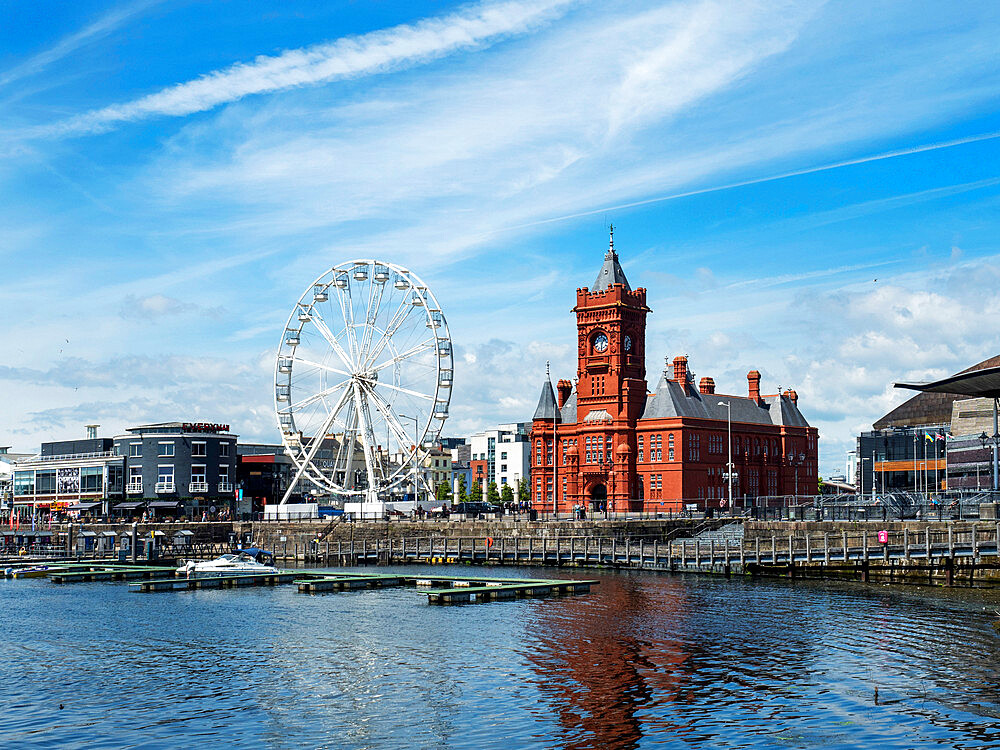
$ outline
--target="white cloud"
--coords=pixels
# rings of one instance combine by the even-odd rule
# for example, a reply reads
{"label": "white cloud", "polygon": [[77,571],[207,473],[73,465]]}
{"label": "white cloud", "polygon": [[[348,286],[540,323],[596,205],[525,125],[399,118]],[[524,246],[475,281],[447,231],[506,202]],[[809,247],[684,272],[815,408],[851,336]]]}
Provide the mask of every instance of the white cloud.
{"label": "white cloud", "polygon": [[77,116],[56,126],[51,130],[69,134],[103,131],[117,124],[159,116],[182,116],[211,109],[249,96],[390,71],[406,65],[424,62],[461,50],[473,48],[509,35],[525,32],[556,17],[569,4],[569,0],[508,0],[508,2],[475,4],[443,17],[426,19],[411,25],[402,25],[303,49],[289,50],[277,56],[260,56],[250,63],[238,63],[130,102],[106,107]]}

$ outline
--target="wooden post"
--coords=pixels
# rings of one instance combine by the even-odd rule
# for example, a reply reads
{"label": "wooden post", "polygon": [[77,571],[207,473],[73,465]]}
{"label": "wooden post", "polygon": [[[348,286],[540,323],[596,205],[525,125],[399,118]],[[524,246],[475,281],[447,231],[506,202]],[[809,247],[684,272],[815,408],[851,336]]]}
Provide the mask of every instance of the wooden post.
{"label": "wooden post", "polygon": [[954,547],[953,528],[951,524],[948,524],[948,547],[949,557],[952,558],[954,557]]}
{"label": "wooden post", "polygon": [[977,524],[973,522],[972,529],[972,546],[973,558],[978,557],[978,549],[977,528]]}
{"label": "wooden post", "polygon": [[807,533],[805,536],[805,544],[806,562],[807,564],[811,563],[810,535]]}
{"label": "wooden post", "polygon": [[740,556],[740,561],[741,567],[745,568],[745,544],[742,539],[740,542],[740,550],[739,548]]}
{"label": "wooden post", "polygon": [[772,534],[771,541],[771,564],[775,566],[777,562],[776,555],[776,535]]}
{"label": "wooden post", "polygon": [[696,568],[701,568],[701,557],[700,540],[695,539],[695,564]]}
{"label": "wooden post", "polygon": [[789,565],[793,565],[793,537],[792,533],[789,533],[788,538],[788,561]]}
{"label": "wooden post", "polygon": [[761,564],[760,547],[760,540],[759,536],[755,538],[755,562],[758,566]]}
{"label": "wooden post", "polygon": [[908,529],[904,527],[903,534],[903,555],[904,559],[909,560],[910,556],[909,552],[909,548]]}
{"label": "wooden post", "polygon": [[827,567],[830,563],[829,534],[827,532],[824,532],[824,562]]}
{"label": "wooden post", "polygon": [[867,528],[862,533],[863,559],[866,566],[869,560],[869,553],[867,537]]}
{"label": "wooden post", "polygon": [[616,538],[612,538],[611,551],[611,556],[612,564],[617,564],[617,542]]}
{"label": "wooden post", "polygon": [[931,558],[930,530],[929,526],[925,528],[925,538],[924,542],[925,550],[925,558],[929,566]]}
{"label": "wooden post", "polygon": [[842,534],[842,540],[843,560],[846,565],[848,558],[848,552],[847,531],[843,529]]}

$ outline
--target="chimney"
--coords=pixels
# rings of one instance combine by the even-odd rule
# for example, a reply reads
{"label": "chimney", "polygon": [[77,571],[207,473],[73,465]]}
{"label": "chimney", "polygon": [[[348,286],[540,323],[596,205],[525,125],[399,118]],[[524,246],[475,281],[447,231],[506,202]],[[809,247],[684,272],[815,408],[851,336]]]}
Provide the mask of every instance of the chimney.
{"label": "chimney", "polygon": [[797,406],[797,402],[798,398],[796,391],[791,389],[787,389],[783,395],[789,399],[793,404]]}
{"label": "chimney", "polygon": [[688,361],[686,356],[678,356],[673,359],[673,380],[677,381],[682,387],[686,387],[687,381],[687,367]]}
{"label": "chimney", "polygon": [[750,399],[758,403],[760,402],[760,382],[761,376],[759,371],[753,370],[748,373],[748,394]]}
{"label": "chimney", "polygon": [[97,429],[101,425],[93,424],[91,425],[86,425],[87,435],[88,439],[97,439]]}
{"label": "chimney", "polygon": [[566,379],[562,379],[557,382],[558,398],[558,405],[560,409],[565,405],[572,392],[573,386],[571,381]]}
{"label": "chimney", "polygon": [[715,394],[715,383],[713,378],[709,377],[702,377],[699,384],[699,389],[702,394]]}

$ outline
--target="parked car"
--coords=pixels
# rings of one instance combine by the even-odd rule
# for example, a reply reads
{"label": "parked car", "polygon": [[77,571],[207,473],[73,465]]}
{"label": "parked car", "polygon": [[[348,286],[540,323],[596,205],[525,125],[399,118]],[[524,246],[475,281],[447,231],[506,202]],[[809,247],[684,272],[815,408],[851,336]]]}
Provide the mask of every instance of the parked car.
{"label": "parked car", "polygon": [[477,518],[487,514],[502,514],[503,511],[501,507],[493,505],[487,502],[470,502],[460,502],[454,505],[452,509],[452,513],[463,514],[467,517]]}

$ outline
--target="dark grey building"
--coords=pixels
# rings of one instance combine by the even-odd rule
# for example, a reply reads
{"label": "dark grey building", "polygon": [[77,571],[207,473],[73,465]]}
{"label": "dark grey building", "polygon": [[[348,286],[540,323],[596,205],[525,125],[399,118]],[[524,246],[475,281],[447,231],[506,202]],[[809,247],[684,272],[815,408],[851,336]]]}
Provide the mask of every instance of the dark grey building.
{"label": "dark grey building", "polygon": [[229,432],[229,425],[209,423],[168,422],[134,427],[113,439],[113,452],[125,459],[125,501],[115,508],[127,515],[132,511],[140,512],[144,507],[160,513],[175,511],[194,517],[205,512],[237,514],[236,470],[237,460],[237,436]]}

